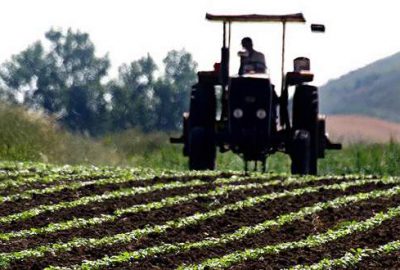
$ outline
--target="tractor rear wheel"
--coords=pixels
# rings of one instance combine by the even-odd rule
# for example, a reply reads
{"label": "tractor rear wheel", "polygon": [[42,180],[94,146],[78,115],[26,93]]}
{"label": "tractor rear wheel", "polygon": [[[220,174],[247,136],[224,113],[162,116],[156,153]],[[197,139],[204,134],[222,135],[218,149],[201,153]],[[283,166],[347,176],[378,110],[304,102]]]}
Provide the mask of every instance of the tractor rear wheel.
{"label": "tractor rear wheel", "polygon": [[319,138],[318,117],[319,110],[318,107],[318,88],[314,86],[308,85],[298,85],[296,89],[295,93],[293,97],[293,130],[304,130],[308,131],[310,139],[309,146],[309,151],[310,155],[309,160],[309,166],[310,166],[308,174],[317,175],[317,164],[319,153],[318,146],[320,145],[319,140],[324,138]]}
{"label": "tractor rear wheel", "polygon": [[195,127],[190,129],[189,138],[189,170],[211,170],[215,169],[216,147],[214,135],[213,130],[202,127]]}
{"label": "tractor rear wheel", "polygon": [[291,173],[294,174],[305,175],[310,173],[310,160],[311,156],[310,149],[311,149],[310,144],[310,133],[306,130],[296,130],[293,138],[290,157],[292,161],[291,166]]}

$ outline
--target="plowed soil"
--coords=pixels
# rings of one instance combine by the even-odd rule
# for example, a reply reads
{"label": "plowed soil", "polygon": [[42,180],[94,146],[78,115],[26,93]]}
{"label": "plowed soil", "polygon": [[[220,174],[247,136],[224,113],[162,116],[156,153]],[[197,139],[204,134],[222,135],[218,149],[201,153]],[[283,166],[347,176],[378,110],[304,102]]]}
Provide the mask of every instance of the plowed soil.
{"label": "plowed soil", "polygon": [[[228,211],[223,215],[202,221],[195,225],[185,226],[179,229],[170,229],[163,233],[154,233],[124,244],[105,245],[97,248],[81,247],[62,252],[53,252],[37,257],[32,256],[22,260],[14,259],[9,266],[10,269],[42,269],[48,266],[69,266],[81,263],[85,260],[94,260],[128,251],[135,251],[168,243],[172,244],[201,241],[207,238],[217,238],[224,234],[229,234],[244,226],[253,226],[257,224],[320,202],[330,201],[338,197],[376,190],[386,190],[395,186],[391,184],[367,184],[342,190],[330,190],[322,188],[317,191],[297,196],[286,196],[235,211]],[[389,199],[383,198],[362,201],[337,208],[329,208],[300,220],[291,222],[281,227],[273,227],[261,233],[218,246],[191,249],[181,253],[164,254],[110,266],[106,269],[174,269],[183,264],[197,264],[209,258],[220,257],[239,250],[301,240],[311,235],[325,232],[344,222],[361,221],[370,218],[375,214],[400,205],[400,196],[394,196]],[[100,238],[128,232],[137,229],[163,224],[168,221],[218,209],[226,205],[260,195],[278,193],[304,187],[320,186],[351,181],[344,177],[340,179],[328,179],[306,183],[300,179],[297,183],[287,186],[277,185],[230,192],[225,195],[196,199],[173,206],[121,216],[116,221],[27,237],[18,237],[8,240],[0,240],[0,267],[2,254],[38,248],[55,243],[66,243],[78,237],[85,238]],[[52,204],[115,190],[179,181],[185,182],[195,179],[207,181],[208,185],[158,191],[65,209],[53,213],[47,212],[32,218],[7,224],[0,224],[0,233],[4,233],[46,226],[55,222],[61,222],[75,218],[90,218],[113,213],[117,210],[139,204],[159,201],[164,198],[192,193],[205,193],[221,185],[212,182],[219,177],[230,178],[233,174],[223,174],[213,177],[157,177],[151,180],[101,186],[91,185],[75,190],[68,190],[3,204],[0,211],[0,216],[4,216],[33,208],[45,204]],[[293,249],[277,254],[263,256],[261,260],[245,261],[231,267],[231,269],[280,269],[299,264],[313,264],[325,258],[339,258],[352,249],[369,247],[374,248],[400,238],[400,218],[394,218],[366,232],[353,234],[314,248]],[[395,269],[400,267],[399,252],[367,258],[358,264],[359,269]],[[241,184],[269,182],[253,178],[239,183]],[[41,184],[41,187],[47,187],[55,184]],[[284,177],[271,177],[284,181]],[[24,185],[21,192],[29,189]],[[87,181],[78,178],[72,181]],[[15,193],[15,186],[9,193]],[[29,187],[37,187],[33,184]]]}

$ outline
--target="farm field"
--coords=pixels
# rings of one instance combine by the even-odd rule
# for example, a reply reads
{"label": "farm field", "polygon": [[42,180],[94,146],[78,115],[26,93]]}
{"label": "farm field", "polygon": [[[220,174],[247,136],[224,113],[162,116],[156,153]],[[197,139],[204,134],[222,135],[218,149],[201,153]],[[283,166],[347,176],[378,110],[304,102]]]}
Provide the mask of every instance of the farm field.
{"label": "farm field", "polygon": [[400,123],[391,122],[376,118],[359,115],[329,115],[327,118],[327,122],[328,132],[333,139],[341,142],[347,144],[351,143],[364,142],[386,143],[392,141],[398,142],[400,139]]}
{"label": "farm field", "polygon": [[77,166],[59,166],[37,163],[2,162],[0,168],[0,269],[250,269],[400,269],[400,177],[382,177],[371,175],[354,175],[303,177],[272,173],[268,174],[251,173],[247,175],[235,171],[193,172],[111,167]]}

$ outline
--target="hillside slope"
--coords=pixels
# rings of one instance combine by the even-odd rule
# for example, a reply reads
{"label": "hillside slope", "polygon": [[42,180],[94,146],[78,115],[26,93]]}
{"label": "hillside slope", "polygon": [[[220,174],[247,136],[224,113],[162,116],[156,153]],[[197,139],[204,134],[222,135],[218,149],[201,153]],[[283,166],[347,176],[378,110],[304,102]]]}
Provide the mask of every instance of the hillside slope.
{"label": "hillside slope", "polygon": [[356,114],[370,116],[392,121],[400,122],[400,52],[391,56],[375,62],[367,66],[351,72],[337,79],[330,81],[320,89],[320,112],[327,114]]}

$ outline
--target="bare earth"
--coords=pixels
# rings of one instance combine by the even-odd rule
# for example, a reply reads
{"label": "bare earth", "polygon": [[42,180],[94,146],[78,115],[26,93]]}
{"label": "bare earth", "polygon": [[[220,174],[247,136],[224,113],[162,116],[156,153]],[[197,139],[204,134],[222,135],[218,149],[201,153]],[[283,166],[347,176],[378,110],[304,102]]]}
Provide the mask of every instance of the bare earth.
{"label": "bare earth", "polygon": [[335,140],[340,141],[343,143],[366,142],[388,142],[391,140],[400,141],[400,123],[389,122],[387,121],[375,118],[358,115],[332,115],[327,117],[327,132],[329,133],[329,137]]}

